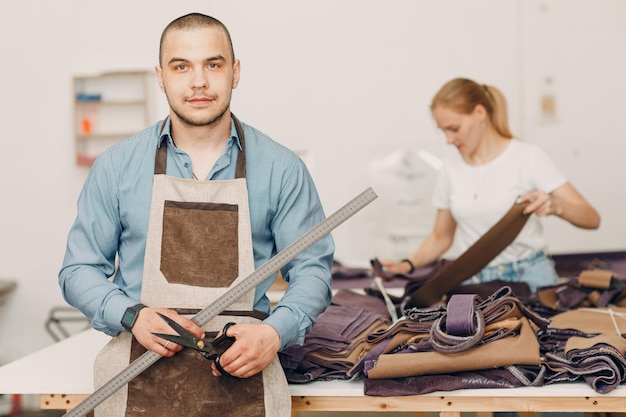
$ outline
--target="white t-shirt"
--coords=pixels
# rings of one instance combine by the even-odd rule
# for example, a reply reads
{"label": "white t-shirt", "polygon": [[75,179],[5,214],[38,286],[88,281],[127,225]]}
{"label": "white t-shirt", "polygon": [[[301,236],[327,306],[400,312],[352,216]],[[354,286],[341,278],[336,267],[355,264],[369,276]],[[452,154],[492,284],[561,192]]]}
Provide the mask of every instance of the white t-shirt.
{"label": "white t-shirt", "polygon": [[[536,145],[512,138],[509,145],[498,157],[486,164],[478,166],[467,165],[456,148],[451,148],[444,157],[432,200],[436,208],[450,210],[457,224],[455,238],[460,250],[464,252],[493,226],[515,203],[517,197],[536,190],[542,190],[549,193],[568,181],[545,151]],[[489,264],[490,266],[523,259],[545,248],[540,219],[535,215],[531,215],[526,224],[512,244],[508,247]]]}

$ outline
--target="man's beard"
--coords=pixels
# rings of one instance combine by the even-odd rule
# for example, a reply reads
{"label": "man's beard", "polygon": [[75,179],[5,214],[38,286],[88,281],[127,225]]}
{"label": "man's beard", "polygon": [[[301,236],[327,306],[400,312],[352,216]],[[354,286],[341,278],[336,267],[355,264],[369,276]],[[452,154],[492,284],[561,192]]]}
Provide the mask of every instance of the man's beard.
{"label": "man's beard", "polygon": [[164,87],[164,91],[170,108],[182,123],[189,127],[202,127],[209,126],[221,120],[229,108],[230,102],[230,96],[226,103],[219,113],[212,118],[207,120],[199,119],[193,119],[185,115],[174,106],[173,106],[166,89]]}
{"label": "man's beard", "polygon": [[209,120],[201,119],[193,119],[184,115],[175,108],[171,106],[170,107],[175,114],[181,122],[189,127],[200,127],[209,126],[221,120],[228,109],[228,104],[215,116]]}

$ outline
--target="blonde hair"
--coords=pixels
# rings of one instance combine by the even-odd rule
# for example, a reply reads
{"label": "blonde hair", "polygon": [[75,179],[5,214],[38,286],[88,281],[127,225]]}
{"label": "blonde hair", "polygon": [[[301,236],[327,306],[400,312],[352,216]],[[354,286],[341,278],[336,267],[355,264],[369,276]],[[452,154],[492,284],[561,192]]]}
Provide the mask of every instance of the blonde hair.
{"label": "blonde hair", "polygon": [[507,138],[514,137],[509,128],[507,105],[505,97],[500,90],[495,87],[484,84],[479,84],[472,80],[464,78],[456,78],[446,83],[436,94],[433,98],[430,106],[431,112],[437,107],[442,106],[462,114],[468,114],[472,113],[477,105],[481,105],[486,109],[490,122],[499,134]]}

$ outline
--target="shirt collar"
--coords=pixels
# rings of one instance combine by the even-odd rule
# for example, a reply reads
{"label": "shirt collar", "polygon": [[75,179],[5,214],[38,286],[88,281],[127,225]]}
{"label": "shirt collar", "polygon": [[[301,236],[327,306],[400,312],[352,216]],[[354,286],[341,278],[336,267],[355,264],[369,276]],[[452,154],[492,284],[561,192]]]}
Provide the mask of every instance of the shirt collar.
{"label": "shirt collar", "polygon": [[[166,117],[162,122],[158,124],[157,128],[160,133],[157,143],[157,147],[160,147],[167,140],[173,147],[173,141],[171,135],[171,121],[170,117]],[[241,152],[242,148],[240,139],[237,134],[235,125],[234,120],[231,119],[230,141],[234,140],[238,147]],[[163,127],[162,123],[166,124]]]}
{"label": "shirt collar", "polygon": [[230,136],[231,140],[234,140],[238,147],[240,151],[242,150],[241,139],[238,137],[236,128],[234,120],[231,118],[231,129]]}

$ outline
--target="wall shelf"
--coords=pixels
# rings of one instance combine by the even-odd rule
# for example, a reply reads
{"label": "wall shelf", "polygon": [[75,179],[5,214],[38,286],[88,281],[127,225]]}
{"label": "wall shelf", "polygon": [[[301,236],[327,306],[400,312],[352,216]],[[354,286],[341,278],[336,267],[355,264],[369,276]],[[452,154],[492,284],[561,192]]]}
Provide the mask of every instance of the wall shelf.
{"label": "wall shelf", "polygon": [[73,80],[74,92],[74,121],[76,160],[77,165],[90,167],[100,153],[120,141],[146,128],[151,124],[150,105],[150,89],[154,82],[152,71],[122,71],[120,72],[108,72],[96,75],[84,76],[75,76]]}

